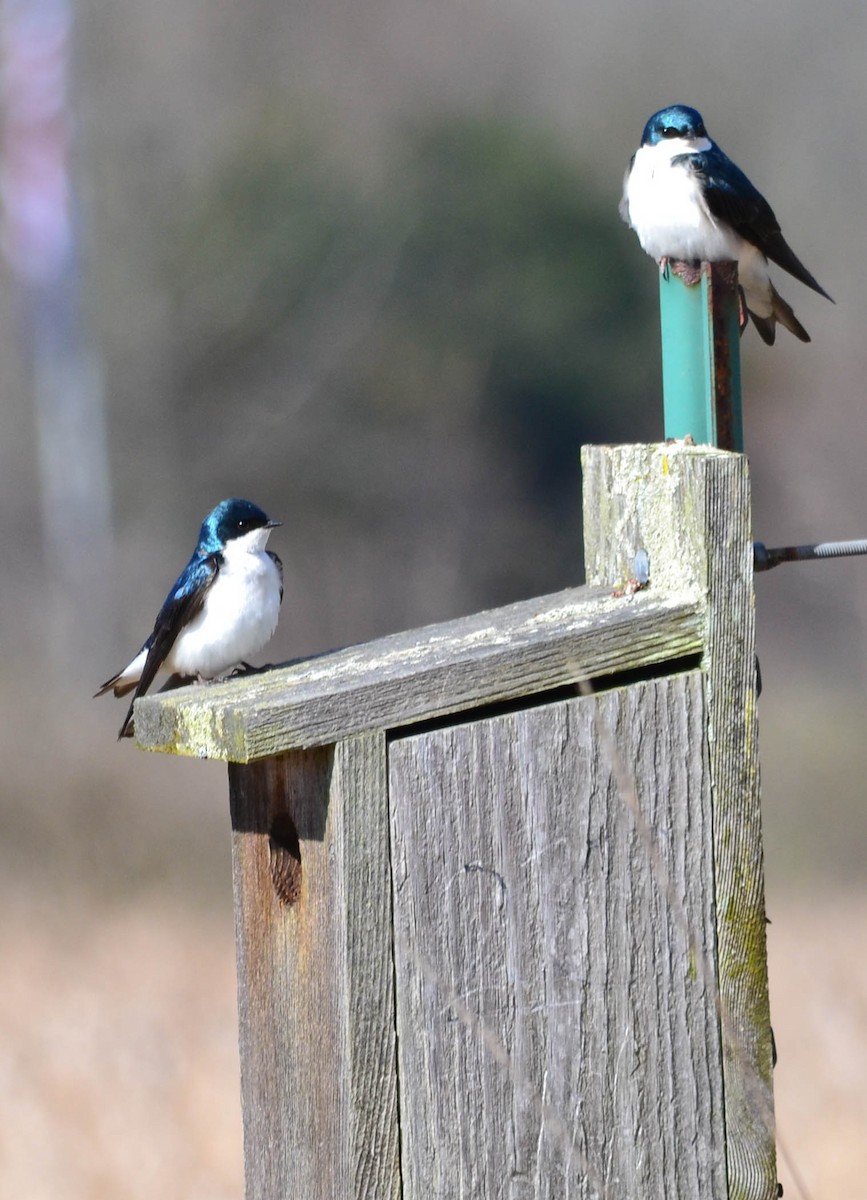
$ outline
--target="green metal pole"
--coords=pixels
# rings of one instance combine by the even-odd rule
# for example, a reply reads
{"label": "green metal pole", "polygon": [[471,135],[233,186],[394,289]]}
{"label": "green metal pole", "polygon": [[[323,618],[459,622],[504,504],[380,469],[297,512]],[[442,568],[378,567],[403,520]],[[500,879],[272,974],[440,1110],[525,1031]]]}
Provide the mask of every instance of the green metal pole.
{"label": "green metal pole", "polygon": [[682,264],[667,268],[660,278],[660,290],[665,437],[682,439],[690,434],[696,443],[743,452],[743,427],[741,403],[739,305],[736,263],[704,263],[694,269]]}

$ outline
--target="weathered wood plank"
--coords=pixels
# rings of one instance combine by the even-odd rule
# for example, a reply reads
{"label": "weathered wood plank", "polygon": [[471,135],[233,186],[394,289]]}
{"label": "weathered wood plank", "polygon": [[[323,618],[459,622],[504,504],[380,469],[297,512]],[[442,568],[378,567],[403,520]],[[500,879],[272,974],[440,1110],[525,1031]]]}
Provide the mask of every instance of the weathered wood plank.
{"label": "weathered wood plank", "polygon": [[311,1200],[388,1200],[400,1195],[385,747],[384,735],[368,735],[339,743],[336,747],[290,753],[251,766],[230,766],[242,1092],[247,1200],[270,1200],[296,1196]]}
{"label": "weathered wood plank", "polygon": [[708,679],[708,730],[712,791],[721,1018],[723,1026],[728,1170],[732,1200],[772,1200],[777,1195],[760,806],[751,517],[748,464],[742,456],[678,444],[663,446],[586,447],[584,453],[585,546],[588,581],[599,585],[619,578],[634,549],[642,545],[651,557],[651,590],[699,587],[705,592],[708,615],[707,648],[702,662]]}
{"label": "weathered wood plank", "polygon": [[578,588],[353,647],[312,660],[222,684],[189,688],[142,698],[136,705],[136,737],[141,748],[244,763],[296,748],[327,744],[359,732],[397,726],[546,690],[581,679],[636,668],[701,652],[703,620],[692,592],[682,586],[674,591],[614,598],[610,588]]}
{"label": "weathered wood plank", "polygon": [[[404,1200],[464,1197],[494,1200],[558,1200],[596,1197],[724,1200],[726,1192],[720,1036],[715,1004],[711,815],[703,727],[703,675],[693,673],[394,740],[389,749]],[[627,774],[656,844],[651,853],[617,778]],[[680,903],[675,912],[660,873],[660,862]],[[696,952],[710,974],[697,970]]]}

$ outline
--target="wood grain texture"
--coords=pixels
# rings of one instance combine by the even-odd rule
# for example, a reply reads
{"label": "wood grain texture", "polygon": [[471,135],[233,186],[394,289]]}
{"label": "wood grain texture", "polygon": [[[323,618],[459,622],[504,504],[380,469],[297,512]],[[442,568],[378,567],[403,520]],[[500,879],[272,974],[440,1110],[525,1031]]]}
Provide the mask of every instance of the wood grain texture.
{"label": "wood grain texture", "polygon": [[752,539],[748,465],[744,456],[678,444],[662,446],[586,447],[584,452],[585,530],[588,581],[598,585],[618,578],[634,549],[642,545],[651,555],[651,588],[701,588],[707,608],[707,642],[703,663],[707,675],[708,731],[713,799],[718,953],[724,1047],[728,1171],[731,1200],[771,1200],[777,1196],[759,778]]}
{"label": "wood grain texture", "polygon": [[694,593],[685,588],[615,599],[608,588],[578,588],[342,650],[309,661],[220,684],[187,688],[142,698],[135,706],[136,738],[144,749],[246,763],[296,748],[329,744],[356,733],[397,726],[546,690],[581,679],[641,667],[700,652],[702,620]]}
{"label": "wood grain texture", "polygon": [[[384,736],[372,735],[346,740],[331,748],[291,753],[250,766],[230,766],[242,1092],[247,1200],[277,1200],[296,1196],[311,1200],[390,1200],[400,1195],[392,945]],[[271,867],[292,841],[295,829],[300,873],[288,904],[275,885]]]}
{"label": "wood grain texture", "polygon": [[[709,789],[703,743],[703,677],[698,671],[589,697],[397,739],[389,747],[401,1108],[402,1165],[405,1200],[519,1200],[638,1199],[724,1200],[726,1192],[721,1054],[713,984],[698,973],[687,926],[704,961],[715,962]],[[633,785],[686,920],[678,922],[618,782],[609,737],[600,737],[600,724],[611,732],[618,762]]]}

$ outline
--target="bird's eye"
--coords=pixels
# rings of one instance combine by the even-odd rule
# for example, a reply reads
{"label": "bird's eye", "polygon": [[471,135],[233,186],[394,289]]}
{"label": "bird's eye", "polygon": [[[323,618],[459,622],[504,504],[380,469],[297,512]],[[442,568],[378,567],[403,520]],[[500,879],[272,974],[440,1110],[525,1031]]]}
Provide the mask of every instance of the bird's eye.
{"label": "bird's eye", "polygon": [[681,131],[675,127],[671,126],[665,126],[662,130],[663,137],[668,138],[672,138],[680,136]]}

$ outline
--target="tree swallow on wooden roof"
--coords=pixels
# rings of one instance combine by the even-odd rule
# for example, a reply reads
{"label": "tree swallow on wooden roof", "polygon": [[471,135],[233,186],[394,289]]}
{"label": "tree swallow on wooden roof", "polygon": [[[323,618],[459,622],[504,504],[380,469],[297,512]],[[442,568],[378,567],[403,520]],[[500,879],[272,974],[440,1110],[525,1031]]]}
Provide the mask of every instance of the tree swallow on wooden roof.
{"label": "tree swallow on wooden roof", "polygon": [[778,321],[805,343],[811,338],[771,283],[768,271],[769,259],[819,294],[832,299],[789,248],[771,207],[746,176],[708,136],[701,115],[691,107],[673,104],[653,114],[645,125],[639,149],[634,153],[625,177],[620,214],[637,234],[642,248],[665,268],[669,262],[737,261],[743,300],[763,341],[772,345]]}
{"label": "tree swallow on wooden roof", "polygon": [[102,685],[95,696],[111,691],[118,697],[136,689],[118,737],[123,738],[130,726],[135,700],[145,693],[160,671],[187,679],[212,679],[258,651],[271,638],[276,627],[283,593],[281,560],[265,548],[271,530],[282,523],[268,518],[260,508],[246,500],[234,498],[221,501],[204,519],[194,553],[169,592],[159,612],[152,632],[129,665]]}

